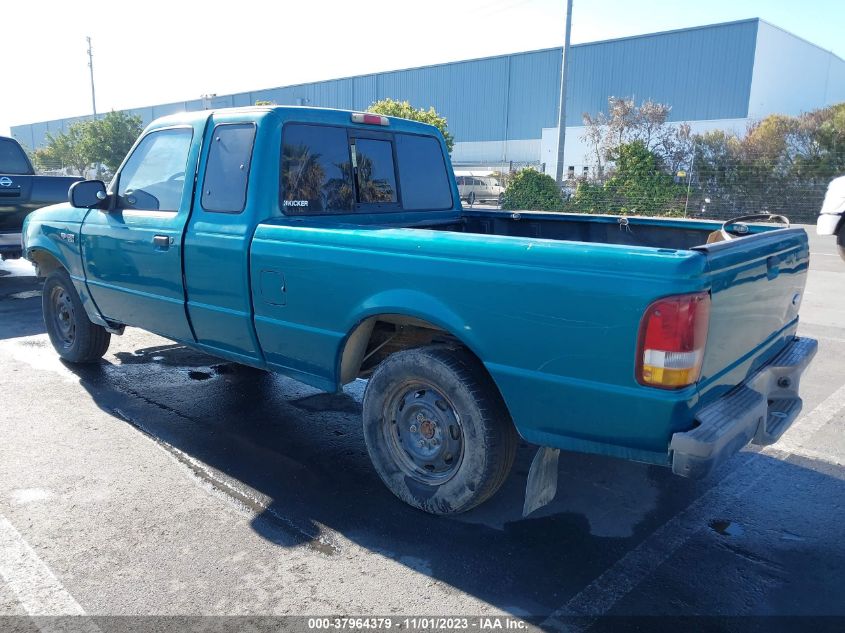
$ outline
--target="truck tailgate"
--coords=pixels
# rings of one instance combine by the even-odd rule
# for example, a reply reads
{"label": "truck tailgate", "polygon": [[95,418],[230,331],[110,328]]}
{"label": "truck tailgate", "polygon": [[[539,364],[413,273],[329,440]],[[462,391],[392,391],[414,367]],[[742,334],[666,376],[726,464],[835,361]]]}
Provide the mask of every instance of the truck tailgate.
{"label": "truck tailgate", "polygon": [[802,229],[779,229],[759,233],[738,239],[703,246],[695,249],[706,254],[712,284],[711,293],[710,324],[699,386],[701,405],[716,399],[740,383],[781,351],[795,334],[799,309],[803,295],[809,263],[809,250],[806,232]]}

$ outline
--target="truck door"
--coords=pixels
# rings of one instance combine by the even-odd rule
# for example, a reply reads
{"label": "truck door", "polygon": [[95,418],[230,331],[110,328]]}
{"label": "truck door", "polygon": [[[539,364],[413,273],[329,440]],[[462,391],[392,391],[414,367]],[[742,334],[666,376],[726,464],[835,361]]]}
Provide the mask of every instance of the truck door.
{"label": "truck door", "polygon": [[100,312],[108,319],[130,325],[138,325],[167,337],[179,340],[194,340],[185,312],[182,272],[182,235],[190,210],[196,159],[203,130],[188,126],[179,126],[152,130],[144,135],[124,162],[112,184],[115,201],[110,211],[90,211],[84,221],[81,240],[84,265],[89,291]]}
{"label": "truck door", "polygon": [[185,238],[184,266],[187,283],[187,305],[197,342],[214,353],[249,363],[263,360],[253,327],[249,269],[249,247],[257,219],[269,215],[258,194],[246,196],[250,179],[260,177],[250,171],[257,128],[256,121],[241,113],[216,113],[209,123],[208,141],[203,149],[199,167],[194,209]]}

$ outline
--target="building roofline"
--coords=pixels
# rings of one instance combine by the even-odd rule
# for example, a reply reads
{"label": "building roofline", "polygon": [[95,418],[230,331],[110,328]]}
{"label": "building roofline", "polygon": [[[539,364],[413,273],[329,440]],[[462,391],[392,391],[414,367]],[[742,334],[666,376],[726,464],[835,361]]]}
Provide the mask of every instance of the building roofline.
{"label": "building roofline", "polygon": [[819,50],[831,55],[840,61],[845,62],[845,59],[839,56],[831,50],[825,48],[815,43],[784,28],[763,19],[759,19],[759,22],[778,30]]}
{"label": "building roofline", "polygon": [[[562,50],[562,46],[509,52],[493,55],[441,62],[416,66],[389,69],[362,74],[342,76],[310,81],[237,92],[230,94],[245,94],[285,88],[296,88],[331,81],[342,81],[379,75],[442,67],[467,63],[501,59],[519,55],[527,55]],[[755,17],[740,20],[687,27],[600,40],[572,44],[570,48],[577,48],[645,38],[656,37],[678,33],[722,27],[762,21]]]}

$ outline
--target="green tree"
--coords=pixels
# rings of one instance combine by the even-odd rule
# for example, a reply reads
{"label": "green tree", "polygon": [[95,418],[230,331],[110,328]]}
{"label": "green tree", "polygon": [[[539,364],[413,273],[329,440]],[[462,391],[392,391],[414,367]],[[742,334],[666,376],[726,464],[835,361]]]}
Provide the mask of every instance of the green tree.
{"label": "green tree", "polygon": [[709,215],[725,217],[750,213],[767,212],[784,214],[796,221],[813,221],[821,204],[827,184],[834,177],[845,173],[845,103],[796,116],[772,115],[752,125],[743,136],[716,131],[695,137],[694,197],[690,204],[691,208],[706,208]]}
{"label": "green tree", "polygon": [[605,188],[619,203],[618,213],[646,215],[676,215],[683,210],[683,201],[678,205],[678,198],[684,193],[683,188],[675,184],[673,176],[666,171],[662,158],[654,151],[649,149],[641,139],[620,146],[613,157],[616,165],[616,172],[605,184]]}
{"label": "green tree", "polygon": [[121,112],[111,111],[102,118],[86,122],[83,135],[84,151],[93,163],[101,164],[106,171],[113,174],[117,169],[143,130],[143,123],[141,117]]}
{"label": "green tree", "polygon": [[603,185],[583,181],[579,184],[574,197],[567,207],[572,210],[589,213],[655,215],[681,215],[684,209],[684,187],[675,184],[673,176],[669,173],[663,160],[655,151],[649,150],[642,139],[620,145],[610,156],[615,165],[614,173]]}
{"label": "green tree", "polygon": [[67,167],[74,171],[77,175],[84,176],[92,162],[88,153],[86,143],[84,142],[86,122],[78,122],[70,125],[66,132],[59,132],[55,134],[46,133],[47,145],[42,148],[35,150],[33,156],[36,167],[42,170],[53,169],[60,167]]}
{"label": "green tree", "polygon": [[432,106],[427,110],[420,108],[415,108],[407,101],[399,101],[388,98],[375,102],[368,108],[368,112],[384,115],[408,119],[425,123],[432,125],[438,128],[442,134],[446,142],[447,150],[451,153],[454,143],[453,137],[449,132],[446,118],[437,113]]}
{"label": "green tree", "polygon": [[47,133],[47,145],[34,153],[35,164],[41,169],[54,168],[57,164],[68,167],[83,177],[93,164],[100,164],[108,173],[114,173],[143,129],[142,119],[135,115],[112,111],[100,119],[76,122],[70,125],[66,132],[60,132],[54,135]]}
{"label": "green tree", "polygon": [[518,209],[529,210],[560,210],[564,207],[559,187],[553,178],[530,168],[525,168],[512,176],[505,192],[502,208],[512,210]]}

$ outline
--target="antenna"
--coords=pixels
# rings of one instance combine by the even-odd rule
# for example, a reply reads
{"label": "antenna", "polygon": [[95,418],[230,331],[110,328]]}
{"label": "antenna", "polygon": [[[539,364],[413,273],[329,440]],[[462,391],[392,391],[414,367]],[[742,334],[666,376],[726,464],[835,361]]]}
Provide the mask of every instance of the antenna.
{"label": "antenna", "polygon": [[88,48],[87,52],[89,60],[88,63],[90,74],[92,104],[93,114],[95,118],[97,114],[95,92],[93,65],[93,60],[92,41],[90,36],[87,36],[86,39],[88,44]]}

